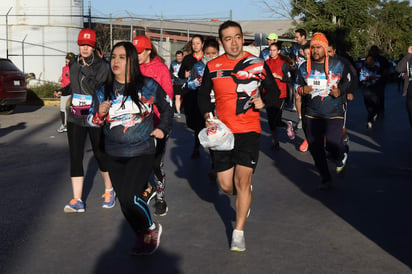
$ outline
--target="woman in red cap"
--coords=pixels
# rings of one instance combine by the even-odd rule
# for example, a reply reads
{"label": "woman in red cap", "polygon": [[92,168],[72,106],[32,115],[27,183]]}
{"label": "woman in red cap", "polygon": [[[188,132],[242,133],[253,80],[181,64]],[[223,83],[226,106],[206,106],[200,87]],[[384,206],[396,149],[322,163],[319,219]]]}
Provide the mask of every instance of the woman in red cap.
{"label": "woman in red cap", "polygon": [[85,212],[85,204],[82,199],[84,180],[83,160],[86,140],[87,135],[89,135],[93,151],[103,178],[105,186],[103,208],[112,208],[115,204],[115,195],[106,165],[106,160],[103,147],[103,135],[100,128],[90,127],[86,120],[89,113],[96,90],[101,89],[107,78],[109,70],[106,64],[94,51],[96,44],[96,35],[94,31],[86,28],[80,31],[78,36],[79,54],[70,65],[70,86],[72,97],[69,107],[68,115],[67,130],[68,139],[70,154],[70,171],[73,193],[73,198],[64,208],[64,212],[68,213]]}
{"label": "woman in red cap", "polygon": [[[173,86],[168,67],[164,64],[164,60],[159,56],[156,49],[149,38],[143,34],[134,38],[132,42],[136,49],[138,54],[139,66],[141,73],[145,76],[151,77],[160,84],[172,102],[173,98]],[[165,187],[165,176],[164,163],[163,159],[165,154],[167,141],[169,136],[167,135],[163,139],[158,139],[156,145],[156,150],[154,166],[154,191],[149,182],[148,187],[144,192],[143,197],[148,204],[156,194],[155,215],[164,216],[168,213],[168,208],[165,199],[164,191]],[[154,106],[154,126],[156,127],[160,121],[160,114],[156,106]]]}

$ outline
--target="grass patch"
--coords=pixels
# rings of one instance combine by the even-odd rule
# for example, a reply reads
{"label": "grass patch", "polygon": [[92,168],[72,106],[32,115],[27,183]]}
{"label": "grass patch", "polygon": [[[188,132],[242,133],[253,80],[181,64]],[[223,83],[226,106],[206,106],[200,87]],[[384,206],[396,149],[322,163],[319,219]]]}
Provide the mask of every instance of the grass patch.
{"label": "grass patch", "polygon": [[38,98],[54,98],[53,92],[61,88],[61,86],[60,84],[52,83],[42,83],[41,85],[37,85],[28,87],[29,91],[30,90],[37,95]]}

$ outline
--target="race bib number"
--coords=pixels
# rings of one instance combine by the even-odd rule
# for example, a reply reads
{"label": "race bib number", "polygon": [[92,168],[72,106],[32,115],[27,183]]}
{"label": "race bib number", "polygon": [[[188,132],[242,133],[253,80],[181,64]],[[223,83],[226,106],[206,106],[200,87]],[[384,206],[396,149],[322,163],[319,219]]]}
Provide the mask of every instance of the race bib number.
{"label": "race bib number", "polygon": [[109,112],[110,117],[112,118],[128,114],[133,114],[140,113],[140,111],[138,107],[135,103],[130,97],[123,103],[123,96],[120,96],[120,97],[114,100],[113,101],[111,106]]}
{"label": "race bib number", "polygon": [[312,98],[316,97],[317,96],[326,96],[329,94],[330,90],[328,87],[327,80],[325,75],[321,75],[317,76],[318,75],[313,76],[311,75],[307,80],[308,85],[311,86],[312,86],[313,90],[311,93]]}
{"label": "race bib number", "polygon": [[92,96],[90,95],[86,95],[74,93],[72,99],[72,106],[76,107],[80,107],[89,106],[89,108],[92,104]]}

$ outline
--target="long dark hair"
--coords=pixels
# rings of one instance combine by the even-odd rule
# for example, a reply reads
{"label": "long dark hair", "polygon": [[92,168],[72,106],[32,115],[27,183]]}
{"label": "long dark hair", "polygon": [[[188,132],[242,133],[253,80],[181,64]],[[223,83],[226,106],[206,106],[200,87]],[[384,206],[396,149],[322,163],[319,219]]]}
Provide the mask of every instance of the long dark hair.
{"label": "long dark hair", "polygon": [[[113,46],[110,56],[110,61],[112,58],[113,52],[115,48],[121,47],[125,47],[126,57],[126,62],[125,77],[126,81],[124,89],[124,99],[123,103],[129,96],[136,103],[141,111],[142,103],[138,94],[138,90],[142,89],[143,83],[143,76],[141,72],[139,67],[138,56],[136,49],[131,42],[119,42]],[[112,71],[110,67],[111,72],[109,75],[106,84],[105,91],[105,95],[106,99],[110,98],[110,94],[113,90],[114,80],[114,76]],[[128,76],[129,74],[129,82],[127,82]],[[130,66],[130,71],[128,70]]]}
{"label": "long dark hair", "polygon": [[[281,53],[280,54],[279,52],[278,57],[287,64],[289,68],[293,65],[293,63],[292,59],[285,55]],[[281,43],[277,42],[273,42],[275,43],[270,44],[269,48],[270,50],[270,47],[274,46],[278,49],[277,50],[281,51]]]}

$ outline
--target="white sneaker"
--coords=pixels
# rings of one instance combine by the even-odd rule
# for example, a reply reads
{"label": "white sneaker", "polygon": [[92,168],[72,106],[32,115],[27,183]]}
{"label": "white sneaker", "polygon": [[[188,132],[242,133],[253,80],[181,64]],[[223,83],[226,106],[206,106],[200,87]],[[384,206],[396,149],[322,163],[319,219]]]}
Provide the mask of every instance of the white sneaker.
{"label": "white sneaker", "polygon": [[57,130],[57,132],[61,133],[66,132],[67,132],[67,129],[65,125],[64,127],[63,123]]}
{"label": "white sneaker", "polygon": [[344,153],[344,156],[341,162],[338,163],[336,167],[336,171],[338,174],[342,172],[344,169],[345,168],[348,156],[348,154],[346,153]]}
{"label": "white sneaker", "polygon": [[297,128],[300,129],[302,128],[302,119],[300,118],[297,123]]}
{"label": "white sneaker", "polygon": [[367,129],[372,129],[372,122],[368,122],[367,125]]}
{"label": "white sneaker", "polygon": [[234,229],[233,232],[232,236],[231,251],[238,252],[242,252],[246,250],[245,244],[244,231],[242,231]]}

